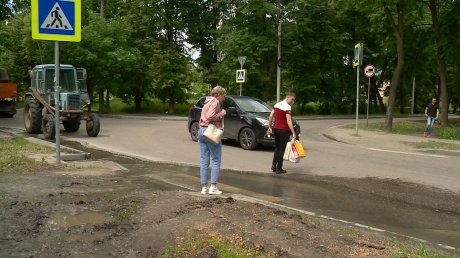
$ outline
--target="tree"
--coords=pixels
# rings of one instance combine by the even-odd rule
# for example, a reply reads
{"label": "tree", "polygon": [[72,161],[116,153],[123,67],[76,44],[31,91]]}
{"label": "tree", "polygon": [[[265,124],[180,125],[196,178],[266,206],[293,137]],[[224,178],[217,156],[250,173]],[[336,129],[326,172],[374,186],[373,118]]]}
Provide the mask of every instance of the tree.
{"label": "tree", "polygon": [[429,0],[427,3],[431,15],[432,21],[432,28],[434,33],[436,45],[436,53],[438,64],[439,73],[440,93],[440,109],[442,110],[441,115],[441,123],[442,127],[446,127],[448,123],[448,118],[449,102],[447,80],[447,68],[445,55],[446,53],[446,41],[442,31],[442,26],[439,20],[439,8],[437,2],[434,0]]}
{"label": "tree", "polygon": [[222,26],[218,29],[217,38],[215,44],[217,50],[222,51],[225,55],[225,59],[220,63],[215,65],[214,70],[219,82],[226,83],[225,87],[232,93],[237,93],[239,90],[239,86],[235,81],[235,70],[240,68],[238,61],[238,56],[248,56],[244,68],[248,70],[247,76],[249,81],[243,85],[244,95],[249,95],[265,99],[272,98],[276,92],[275,88],[277,57],[277,29],[278,25],[276,18],[277,7],[270,1],[258,0],[254,1],[233,2],[227,6],[226,12],[222,16]]}
{"label": "tree", "polygon": [[404,62],[404,49],[403,45],[404,41],[404,0],[400,0],[396,5],[397,23],[395,21],[392,13],[386,1],[383,2],[383,6],[385,13],[394,32],[396,38],[397,52],[397,64],[391,80],[390,91],[390,95],[388,100],[388,104],[386,117],[385,124],[385,131],[390,132],[392,129],[393,115],[396,96],[398,87],[400,82],[401,74],[403,68]]}
{"label": "tree", "polygon": [[[82,30],[83,37],[81,43],[67,43],[63,44],[61,54],[62,58],[62,62],[70,63],[76,66],[87,68],[88,74],[88,84],[92,91],[107,91],[107,96],[111,92],[118,92],[125,84],[124,78],[130,75],[132,70],[136,68],[137,61],[141,55],[136,48],[132,48],[129,44],[129,28],[123,18],[108,20],[103,18],[98,14],[89,12],[88,25],[84,26]],[[99,105],[99,109],[102,113],[104,101],[101,98],[102,94],[99,94],[100,98]],[[107,108],[108,103],[106,101],[106,111],[109,112]]]}
{"label": "tree", "polygon": [[215,48],[214,42],[221,17],[221,12],[223,12],[225,5],[222,1],[197,0],[186,0],[183,7],[184,30],[187,35],[187,42],[191,45],[193,49],[199,51],[199,56],[196,61],[198,69],[203,72],[204,79],[212,85],[217,85],[217,81],[212,71],[213,64],[217,63],[218,52]]}

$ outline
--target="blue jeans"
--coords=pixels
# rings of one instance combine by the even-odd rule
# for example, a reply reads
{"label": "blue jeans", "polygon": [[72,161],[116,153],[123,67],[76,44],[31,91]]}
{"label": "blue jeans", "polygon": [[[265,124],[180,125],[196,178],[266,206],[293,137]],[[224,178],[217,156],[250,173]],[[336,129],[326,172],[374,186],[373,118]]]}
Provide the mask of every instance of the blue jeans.
{"label": "blue jeans", "polygon": [[220,170],[221,162],[222,147],[222,143],[216,144],[212,144],[208,142],[203,138],[203,134],[206,128],[200,128],[198,131],[198,142],[200,146],[200,180],[202,185],[206,185],[208,181],[208,169],[211,160],[211,184],[215,184],[217,183]]}
{"label": "blue jeans", "polygon": [[425,128],[425,132],[427,132],[431,134],[432,132],[432,128],[436,118],[431,116],[428,116],[427,119],[427,124]]}

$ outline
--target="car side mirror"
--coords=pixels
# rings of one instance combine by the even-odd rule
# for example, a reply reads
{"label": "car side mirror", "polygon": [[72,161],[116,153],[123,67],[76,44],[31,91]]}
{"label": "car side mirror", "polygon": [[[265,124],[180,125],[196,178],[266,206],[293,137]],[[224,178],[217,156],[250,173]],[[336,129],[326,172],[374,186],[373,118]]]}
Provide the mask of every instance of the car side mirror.
{"label": "car side mirror", "polygon": [[229,107],[227,110],[227,114],[231,115],[235,115],[239,112],[238,111],[236,107]]}

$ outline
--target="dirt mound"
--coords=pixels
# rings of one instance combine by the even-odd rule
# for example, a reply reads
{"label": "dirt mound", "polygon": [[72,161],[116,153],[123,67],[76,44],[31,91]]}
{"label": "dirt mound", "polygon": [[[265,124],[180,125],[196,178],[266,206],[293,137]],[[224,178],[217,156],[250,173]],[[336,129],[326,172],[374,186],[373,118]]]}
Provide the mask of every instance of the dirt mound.
{"label": "dirt mound", "polygon": [[219,257],[219,250],[207,240],[219,241],[234,246],[255,250],[258,255],[277,257],[366,257],[380,257],[391,256],[392,250],[388,247],[388,239],[369,232],[363,232],[329,221],[242,201],[238,201],[230,197],[218,197],[204,196],[189,192],[170,190],[164,191],[136,186],[122,175],[110,176],[87,177],[79,173],[73,176],[58,170],[49,172],[40,172],[29,174],[0,174],[0,204],[3,208],[0,213],[0,256],[28,256],[41,257],[45,256],[96,257],[108,256],[125,257],[157,257],[169,248],[184,245],[197,240],[207,243],[198,248],[188,248],[186,256],[207,257]]}

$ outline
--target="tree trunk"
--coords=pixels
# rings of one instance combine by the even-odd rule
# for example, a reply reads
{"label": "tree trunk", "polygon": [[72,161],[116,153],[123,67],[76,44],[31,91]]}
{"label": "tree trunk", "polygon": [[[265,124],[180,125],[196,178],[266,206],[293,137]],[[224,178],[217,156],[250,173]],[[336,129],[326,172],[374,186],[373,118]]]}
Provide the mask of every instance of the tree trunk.
{"label": "tree trunk", "polygon": [[439,23],[436,2],[435,0],[429,0],[429,8],[431,13],[432,19],[432,26],[435,36],[436,45],[437,49],[437,56],[439,73],[440,89],[440,99],[441,121],[441,125],[444,129],[448,124],[448,113],[449,101],[448,96],[447,77],[447,73],[445,57],[445,50],[443,46],[441,29]]}
{"label": "tree trunk", "polygon": [[404,114],[405,113],[404,108],[404,83],[402,83],[399,87],[400,93],[399,91],[400,98],[399,100],[400,104],[399,102],[400,110],[400,114]]}
{"label": "tree trunk", "polygon": [[138,113],[141,111],[141,106],[142,98],[139,92],[137,92],[134,97],[135,107],[135,112]]}
{"label": "tree trunk", "polygon": [[98,95],[99,103],[99,113],[104,113],[104,91],[103,89],[99,89]]}
{"label": "tree trunk", "polygon": [[172,96],[169,100],[169,108],[168,113],[172,115],[174,114],[174,99]]}
{"label": "tree trunk", "polygon": [[100,16],[103,17],[104,17],[104,0],[100,0]]}
{"label": "tree trunk", "polygon": [[377,96],[379,94],[375,77],[373,77],[371,78],[370,95],[370,101],[369,105],[370,109],[369,113],[373,113],[377,112],[378,107],[378,103]]}
{"label": "tree trunk", "polygon": [[107,88],[106,95],[106,101],[105,106],[106,104],[106,113],[110,113],[111,112],[110,109],[110,92]]}
{"label": "tree trunk", "polygon": [[388,104],[386,117],[385,124],[385,132],[391,132],[394,112],[395,101],[397,93],[398,86],[400,82],[400,79],[403,68],[404,62],[404,56],[403,35],[404,13],[404,0],[399,0],[397,6],[398,24],[395,24],[393,17],[386,3],[387,2],[383,2],[385,12],[395,33],[396,38],[397,50],[397,63],[396,68],[392,76],[390,88],[390,95],[388,100]]}
{"label": "tree trunk", "polygon": [[381,112],[385,115],[386,111],[385,105],[383,101],[383,97],[380,94],[378,90],[378,88],[383,88],[383,84],[384,78],[390,60],[387,56],[386,58],[378,81],[376,84],[376,96],[378,100]]}

